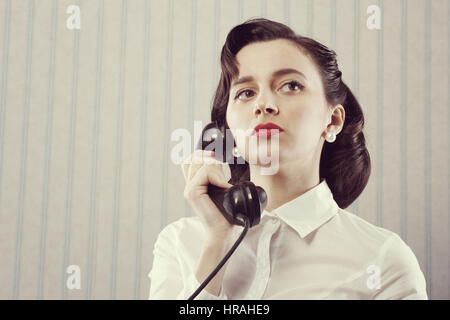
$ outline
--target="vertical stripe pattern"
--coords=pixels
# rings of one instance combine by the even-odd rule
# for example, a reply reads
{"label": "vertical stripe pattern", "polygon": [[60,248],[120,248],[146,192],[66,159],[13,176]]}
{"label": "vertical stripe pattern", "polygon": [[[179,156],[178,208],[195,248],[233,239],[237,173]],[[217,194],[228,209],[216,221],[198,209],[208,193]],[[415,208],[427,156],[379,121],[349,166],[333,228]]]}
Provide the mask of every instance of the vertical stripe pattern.
{"label": "vertical stripe pattern", "polygon": [[119,82],[117,112],[117,126],[116,155],[115,178],[115,182],[114,205],[113,210],[114,214],[112,244],[113,242],[111,269],[111,284],[110,295],[111,299],[116,299],[117,264],[118,258],[119,229],[120,211],[121,178],[122,160],[123,135],[124,89],[124,70],[126,58],[127,17],[127,0],[122,0],[121,35],[119,70]]}
{"label": "vertical stripe pattern", "polygon": [[[73,194],[73,186],[75,159],[75,134],[77,114],[76,115],[77,102],[79,59],[79,36],[80,30],[74,29],[73,31],[73,47],[72,72],[70,112],[69,144],[67,179],[65,223],[64,256],[62,270],[62,299],[67,299],[66,270],[69,265],[71,233],[72,200]],[[75,4],[80,5],[79,1]]]}
{"label": "vertical stripe pattern", "polygon": [[[8,60],[9,52],[10,30],[11,8],[11,0],[7,0],[5,5],[6,5],[5,15],[3,28],[3,48],[2,71],[2,82],[0,94],[0,206],[1,204],[3,186],[6,184],[3,184],[3,168],[4,132],[6,113],[6,100],[8,84]],[[2,215],[0,211],[0,219]]]}
{"label": "vertical stripe pattern", "polygon": [[291,20],[290,16],[291,6],[291,1],[289,0],[285,0],[284,3],[284,23],[288,26],[290,26]]}
{"label": "vertical stripe pattern", "polygon": [[[159,231],[177,218],[195,216],[188,202],[180,195],[172,192],[174,184],[186,183],[178,167],[171,162],[170,155],[175,143],[170,140],[173,123],[182,123],[193,138],[194,120],[210,117],[211,106],[197,101],[212,101],[221,73],[220,56],[226,35],[234,26],[252,17],[265,17],[290,26],[294,31],[315,39],[315,35],[324,35],[329,41],[328,47],[337,52],[340,70],[353,70],[352,92],[359,101],[365,99],[366,139],[375,149],[371,151],[373,188],[367,188],[348,210],[359,216],[368,216],[367,210],[375,210],[370,222],[398,233],[416,255],[424,271],[429,299],[450,299],[450,285],[442,282],[450,276],[450,140],[445,142],[449,149],[442,148],[444,139],[450,137],[450,111],[445,119],[431,112],[438,105],[445,105],[450,109],[450,23],[441,31],[439,22],[447,23],[450,16],[450,0],[433,1],[427,0],[389,2],[382,0],[373,2],[380,8],[381,29],[368,30],[367,19],[375,17],[366,10],[373,3],[358,0],[348,1],[281,0],[275,5],[267,0],[245,1],[192,1],[172,0],[165,2],[146,0],[133,2],[133,8],[128,8],[129,0],[117,2],[101,0],[64,2],[27,0],[19,1],[0,1],[0,255],[0,299],[18,299],[32,297],[39,299],[58,298],[114,299],[127,296],[131,299],[146,299],[150,283],[145,276],[151,270],[154,244]],[[72,263],[81,267],[81,290],[69,290],[67,269]],[[66,24],[71,13],[65,12],[71,4],[81,7],[81,29],[68,30]],[[185,21],[186,46],[176,45],[180,59],[173,54],[178,21]],[[400,189],[394,204],[385,202],[386,187],[399,180]],[[132,104],[137,104],[138,128],[127,129],[126,123]],[[433,188],[448,179],[448,197],[432,195]],[[384,86],[384,76],[400,80],[397,91]],[[408,134],[414,132],[418,123],[423,132],[415,145]],[[408,62],[419,62],[417,72],[424,77],[416,80]],[[185,103],[178,105],[179,87],[188,90]],[[398,160],[384,166],[394,155],[384,154],[385,150],[399,150]],[[122,262],[124,248],[129,248],[132,261]],[[383,47],[398,41],[399,54]],[[447,59],[448,75],[436,64]],[[136,85],[138,98],[124,94]],[[410,152],[424,153],[422,158],[408,159]],[[154,182],[161,193],[147,191]],[[176,78],[173,70],[181,70],[185,76]],[[137,190],[128,198],[129,184]],[[394,131],[400,133],[399,140],[390,138]],[[134,172],[125,182],[121,174]],[[442,176],[436,171],[446,169],[449,174]],[[136,20],[142,27],[130,29]],[[389,176],[390,169],[399,169],[395,175]],[[447,225],[443,224],[442,212],[448,219]],[[226,30],[230,18],[236,22]],[[38,188],[32,187],[34,180],[39,182]],[[151,130],[156,122],[159,130]],[[412,106],[421,112],[409,111]]]}
{"label": "vertical stripe pattern", "polygon": [[431,145],[431,70],[431,0],[426,0],[425,7],[425,77],[424,81],[425,89],[425,99],[424,103],[425,109],[424,115],[425,125],[425,233],[426,255],[426,259],[425,268],[427,284],[427,291],[431,299],[432,297],[432,284],[431,261],[432,250],[431,247],[431,214],[432,210],[431,195],[431,158],[432,154]]}
{"label": "vertical stripe pattern", "polygon": [[237,24],[241,23],[243,19],[243,1],[245,0],[239,0],[238,5],[238,20]]}
{"label": "vertical stripe pattern", "polygon": [[162,138],[164,139],[163,154],[163,159],[162,190],[163,191],[162,200],[161,222],[160,223],[161,229],[165,227],[167,223],[167,200],[168,186],[167,182],[168,178],[168,170],[169,156],[168,146],[170,142],[169,140],[170,120],[172,85],[172,58],[173,36],[173,0],[168,0],[168,6],[167,44],[166,50],[167,54],[166,67],[165,103],[164,110],[164,134]]}
{"label": "vertical stripe pattern", "polygon": [[[196,86],[195,88],[196,80],[195,82],[196,60],[196,46],[197,36],[196,32],[197,26],[197,0],[191,0],[191,32],[190,51],[190,55],[189,62],[190,60],[189,80],[189,84],[190,88],[189,93],[189,111],[187,127],[188,127],[191,134],[193,137],[193,126],[195,111],[195,92]],[[190,206],[187,201],[184,201],[185,209],[185,217],[192,216],[192,210]],[[196,141],[192,142],[196,144]]]}
{"label": "vertical stripe pattern", "polygon": [[16,238],[16,255],[14,269],[14,281],[13,298],[18,300],[19,296],[20,278],[22,249],[24,210],[24,203],[26,188],[27,162],[28,140],[29,120],[30,96],[32,57],[33,29],[34,31],[34,17],[35,5],[34,0],[28,0],[28,7],[27,42],[27,50],[25,72],[25,85],[22,130],[20,174],[20,187],[19,192],[17,221]]}
{"label": "vertical stripe pattern", "polygon": [[407,194],[408,196],[407,169],[407,128],[408,110],[407,105],[408,101],[407,94],[407,89],[408,85],[407,80],[407,61],[408,57],[407,50],[407,39],[408,35],[407,28],[407,13],[408,9],[407,4],[407,0],[402,0],[401,25],[401,70],[401,115],[400,119],[401,135],[401,155],[400,153],[401,161],[400,175],[401,183],[401,227],[400,234],[403,240],[407,242],[407,223],[408,201]]}
{"label": "vertical stripe pattern", "polygon": [[307,23],[307,36],[309,37],[313,37],[314,32],[313,27],[314,29],[314,1],[312,0],[308,0],[307,5],[307,12],[306,10],[307,15],[306,19]]}
{"label": "vertical stripe pattern", "polygon": [[99,158],[98,153],[99,145],[100,116],[102,76],[103,54],[103,36],[104,0],[99,1],[98,14],[97,36],[96,59],[96,78],[94,102],[93,140],[92,143],[92,160],[90,196],[89,217],[88,253],[86,295],[86,299],[91,299],[95,276],[95,257],[97,245],[96,241],[97,227],[97,201],[96,197],[97,191],[97,173]]}
{"label": "vertical stripe pattern", "polygon": [[[354,46],[353,50],[354,60],[354,65],[353,86],[352,91],[357,100],[359,97],[359,66],[360,36],[360,5],[359,7],[360,1],[358,0],[354,0],[354,42],[353,40]],[[355,215],[359,215],[359,197],[352,204],[352,211]]]}
{"label": "vertical stripe pattern", "polygon": [[383,66],[384,53],[383,50],[383,35],[385,28],[383,21],[384,14],[383,7],[383,0],[379,0],[378,4],[380,8],[381,16],[381,30],[378,30],[377,35],[377,140],[376,138],[377,143],[376,168],[377,172],[376,179],[377,189],[376,196],[377,200],[376,215],[376,224],[379,226],[383,226],[382,213],[383,205],[382,201],[383,191],[382,192],[383,184],[383,105],[384,101],[383,78],[384,77]]}
{"label": "vertical stripe pattern", "polygon": [[[447,177],[448,183],[447,209],[448,213],[448,240],[447,244],[448,248],[447,249],[448,253],[447,258],[448,256],[448,266],[447,270],[450,270],[450,40],[447,43],[447,54],[448,58],[447,63],[448,63],[447,70],[448,80],[447,87],[447,101],[448,109],[447,107],[448,117],[447,121],[448,135],[447,134],[448,140],[447,169],[448,175]],[[450,39],[450,23],[448,18],[447,20],[448,27],[447,34],[448,34],[447,39]],[[447,4],[447,17],[450,17],[450,0],[449,0]],[[450,297],[450,282],[449,280],[448,293],[448,297]]]}
{"label": "vertical stripe pattern", "polygon": [[145,18],[144,49],[143,60],[142,87],[142,96],[140,134],[139,171],[138,200],[138,215],[136,227],[137,231],[136,246],[135,281],[135,288],[134,299],[140,299],[141,280],[142,282],[141,273],[142,242],[144,210],[145,184],[145,179],[146,175],[145,166],[147,155],[146,141],[148,121],[147,122],[148,106],[148,102],[149,62],[150,56],[149,52],[150,40],[150,16],[151,2],[146,0],[145,12],[144,10]]}
{"label": "vertical stripe pattern", "polygon": [[211,70],[213,71],[212,78],[212,88],[211,92],[214,93],[218,83],[218,75],[219,71],[218,64],[220,62],[219,57],[220,52],[219,49],[220,24],[221,7],[220,0],[215,0],[214,5],[214,17],[215,15],[214,24],[214,32],[213,47],[213,51],[212,51],[214,55],[212,61],[213,65]]}
{"label": "vertical stripe pattern", "polygon": [[336,23],[337,17],[336,19],[337,12],[337,8],[336,1],[338,0],[330,0],[330,45],[332,50],[336,51],[336,35],[337,21]]}
{"label": "vertical stripe pattern", "polygon": [[261,16],[267,18],[267,0],[262,0],[260,1],[261,9]]}
{"label": "vertical stripe pattern", "polygon": [[58,6],[58,0],[52,0],[52,21],[50,45],[49,78],[47,105],[47,117],[45,147],[44,183],[43,187],[41,227],[40,248],[40,258],[38,278],[38,286],[37,299],[43,299],[44,295],[44,271],[46,264],[47,221],[49,196],[49,184],[51,169],[52,134],[53,130],[53,102],[54,92],[55,70],[55,64],[56,30]]}

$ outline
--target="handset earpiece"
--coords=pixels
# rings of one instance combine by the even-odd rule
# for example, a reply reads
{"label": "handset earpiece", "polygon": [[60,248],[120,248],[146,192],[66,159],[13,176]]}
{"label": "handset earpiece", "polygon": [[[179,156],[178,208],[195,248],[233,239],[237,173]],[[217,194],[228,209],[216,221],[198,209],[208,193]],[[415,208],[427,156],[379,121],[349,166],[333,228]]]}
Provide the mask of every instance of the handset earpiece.
{"label": "handset earpiece", "polygon": [[207,150],[214,150],[215,152],[214,158],[219,161],[230,163],[234,163],[232,148],[234,144],[234,139],[230,133],[226,134],[224,128],[219,127],[216,121],[211,123],[207,124],[202,131],[201,136],[197,144],[196,149]]}
{"label": "handset earpiece", "polygon": [[[244,218],[247,217],[249,223],[249,227],[256,225],[260,222],[260,218],[262,211],[266,208],[267,202],[267,195],[263,188],[256,186],[251,181],[244,181],[227,189],[221,188],[211,184],[208,185],[208,194],[227,220],[232,224],[244,226],[245,224]],[[222,153],[217,156],[222,159],[228,160],[226,154],[226,142],[222,131],[214,121],[205,126],[202,132],[199,143],[197,145],[197,149],[208,150],[214,149],[214,142],[219,138],[217,145]]]}

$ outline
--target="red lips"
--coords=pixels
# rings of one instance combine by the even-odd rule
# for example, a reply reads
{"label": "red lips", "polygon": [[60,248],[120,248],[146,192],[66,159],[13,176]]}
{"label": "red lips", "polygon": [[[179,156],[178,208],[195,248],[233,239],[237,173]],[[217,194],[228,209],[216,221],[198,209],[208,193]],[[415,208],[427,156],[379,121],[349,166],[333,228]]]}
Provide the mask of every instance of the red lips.
{"label": "red lips", "polygon": [[[258,124],[258,125],[254,127],[252,134],[252,135],[256,135],[259,137],[269,137],[273,135],[277,134],[285,130],[282,129],[282,128],[277,125],[273,123],[269,122],[270,123],[262,124]],[[277,131],[273,131],[270,129],[278,129]],[[266,130],[261,130],[261,129],[265,129]]]}

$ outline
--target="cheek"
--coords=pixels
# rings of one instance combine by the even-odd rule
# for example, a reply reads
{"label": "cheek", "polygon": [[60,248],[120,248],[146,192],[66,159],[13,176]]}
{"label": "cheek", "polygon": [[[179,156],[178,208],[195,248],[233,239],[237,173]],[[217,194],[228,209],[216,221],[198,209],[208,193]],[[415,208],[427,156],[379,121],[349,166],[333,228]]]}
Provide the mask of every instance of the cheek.
{"label": "cheek", "polygon": [[241,127],[242,129],[242,120],[237,114],[235,111],[229,108],[227,108],[226,116],[226,120],[231,131],[234,139],[236,142],[236,130],[239,130]]}
{"label": "cheek", "polygon": [[241,140],[244,139],[240,136],[246,128],[246,123],[242,116],[238,115],[237,113],[232,111],[228,111],[230,109],[228,109],[226,115],[227,122],[237,146],[241,145],[246,142]]}
{"label": "cheek", "polygon": [[230,107],[228,107],[226,113],[226,120],[227,122],[229,127],[232,128],[234,127],[234,120],[233,113],[234,112],[230,111]]}
{"label": "cheek", "polygon": [[226,116],[227,122],[230,129],[239,129],[246,130],[247,128],[248,123],[249,123],[246,115],[242,112],[237,112],[239,111],[235,109],[237,108],[229,107],[227,109]]}
{"label": "cheek", "polygon": [[303,108],[297,108],[289,117],[292,126],[297,128],[302,131],[311,131],[311,130],[315,131],[322,125],[323,119],[323,113],[321,109],[316,105],[312,105],[311,107]]}
{"label": "cheek", "polygon": [[295,137],[292,141],[294,144],[293,148],[305,150],[310,150],[315,148],[320,139],[322,133],[322,129],[323,115],[318,109],[310,108],[305,108],[300,110],[299,110],[289,118],[289,127],[293,129],[292,133]]}

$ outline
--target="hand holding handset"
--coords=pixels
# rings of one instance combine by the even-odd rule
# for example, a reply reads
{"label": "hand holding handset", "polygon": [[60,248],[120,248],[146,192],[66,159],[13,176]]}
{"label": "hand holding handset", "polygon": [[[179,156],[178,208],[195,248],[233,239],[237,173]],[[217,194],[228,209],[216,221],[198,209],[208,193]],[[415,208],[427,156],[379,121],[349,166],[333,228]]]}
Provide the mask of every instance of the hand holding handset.
{"label": "hand holding handset", "polygon": [[[243,181],[227,189],[221,188],[209,183],[207,192],[210,198],[222,214],[230,224],[244,226],[244,230],[232,247],[217,266],[198,288],[187,300],[193,300],[214,277],[234,252],[245,236],[249,228],[256,225],[260,222],[261,213],[265,208],[267,204],[267,195],[263,188],[256,186],[251,181]],[[211,122],[203,130],[196,149],[209,150],[214,149],[214,145],[219,146],[219,152],[215,151],[215,158],[221,161],[232,162],[233,156],[226,146],[233,145],[226,141],[227,135],[219,128],[215,122]]]}
{"label": "hand holding handset", "polygon": [[[243,181],[228,189],[224,189],[211,184],[208,185],[208,194],[212,200],[230,224],[245,226],[245,217],[249,222],[249,227],[253,227],[259,223],[261,213],[265,208],[267,204],[267,195],[263,188],[256,186],[251,181]],[[222,154],[216,152],[216,158],[223,159],[228,162],[233,161],[231,150],[227,150],[227,146],[232,145],[226,141],[227,137],[221,129],[217,126],[215,122],[210,122],[203,130],[197,148],[204,150],[214,148],[214,141],[221,145]]]}

